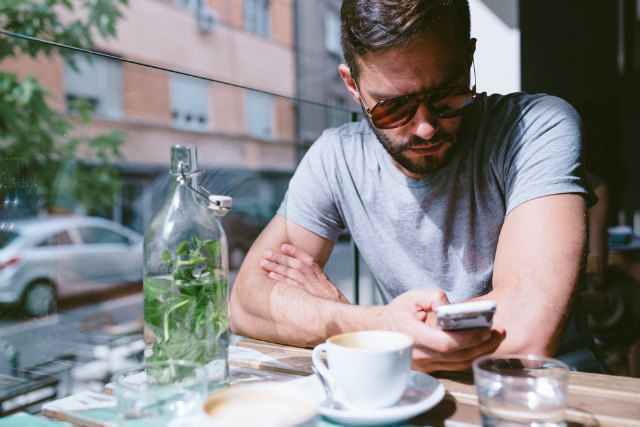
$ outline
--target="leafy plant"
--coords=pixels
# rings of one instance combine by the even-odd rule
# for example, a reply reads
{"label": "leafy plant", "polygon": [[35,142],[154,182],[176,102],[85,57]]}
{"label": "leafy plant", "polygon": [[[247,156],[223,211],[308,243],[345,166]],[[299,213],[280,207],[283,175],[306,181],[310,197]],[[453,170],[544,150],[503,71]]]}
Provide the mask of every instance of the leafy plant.
{"label": "leafy plant", "polygon": [[221,340],[225,339],[228,328],[227,299],[227,280],[220,266],[220,242],[212,240],[204,240],[194,237],[178,244],[174,254],[165,249],[161,256],[162,261],[171,272],[170,277],[155,277],[145,278],[144,286],[145,302],[145,322],[151,329],[155,337],[151,356],[146,360],[154,362],[181,359],[205,364],[219,356]]}
{"label": "leafy plant", "polygon": [[[89,212],[100,212],[112,206],[115,194],[120,190],[120,180],[112,164],[120,158],[120,147],[124,140],[124,134],[116,131],[92,137],[81,137],[74,133],[75,122],[49,105],[49,92],[33,77],[20,78],[14,73],[3,71],[0,76],[0,186],[0,200],[26,192],[30,198],[39,200],[43,208],[51,210],[60,205],[67,208],[77,202]],[[93,47],[96,36],[106,39],[116,37],[116,23],[122,16],[120,8],[127,5],[128,0],[0,0],[0,28],[10,32],[87,49]],[[72,67],[76,66],[73,51],[43,43],[7,36],[0,36],[0,61],[15,57],[37,57],[59,55]],[[69,109],[77,112],[77,123],[84,125],[90,123],[93,107],[86,102],[78,101]],[[62,13],[75,18],[61,20]],[[79,151],[85,153],[80,161]]]}

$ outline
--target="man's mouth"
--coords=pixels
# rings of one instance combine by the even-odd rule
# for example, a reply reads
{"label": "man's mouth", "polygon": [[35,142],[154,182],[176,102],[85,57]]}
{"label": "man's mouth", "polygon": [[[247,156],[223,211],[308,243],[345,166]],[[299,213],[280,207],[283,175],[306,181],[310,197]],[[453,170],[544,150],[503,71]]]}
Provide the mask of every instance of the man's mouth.
{"label": "man's mouth", "polygon": [[440,142],[425,144],[415,144],[404,150],[420,154],[427,154],[434,153],[438,151],[445,145],[445,141],[438,141]]}

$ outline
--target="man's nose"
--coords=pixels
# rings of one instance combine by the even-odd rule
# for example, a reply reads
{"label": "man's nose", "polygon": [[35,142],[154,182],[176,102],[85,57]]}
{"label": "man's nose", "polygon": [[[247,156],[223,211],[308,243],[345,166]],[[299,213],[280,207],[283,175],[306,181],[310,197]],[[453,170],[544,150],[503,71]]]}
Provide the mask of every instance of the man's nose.
{"label": "man's nose", "polygon": [[425,104],[421,102],[412,121],[412,133],[422,139],[427,141],[432,139],[437,132],[437,121],[433,115],[429,111]]}

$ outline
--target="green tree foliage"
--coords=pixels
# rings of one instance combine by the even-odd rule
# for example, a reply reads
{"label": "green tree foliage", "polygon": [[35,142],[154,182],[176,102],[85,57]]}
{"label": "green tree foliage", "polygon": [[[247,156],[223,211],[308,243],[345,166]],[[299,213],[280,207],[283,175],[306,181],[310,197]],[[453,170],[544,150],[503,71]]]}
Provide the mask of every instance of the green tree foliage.
{"label": "green tree foliage", "polygon": [[[89,124],[92,116],[92,106],[80,100],[71,108],[78,113],[74,120],[51,107],[46,89],[33,77],[20,78],[12,73],[0,71],[0,211],[12,208],[3,204],[3,200],[16,199],[38,201],[40,208],[51,210],[62,206],[67,208],[77,202],[90,213],[108,212],[121,182],[112,163],[120,157],[120,147],[124,140],[124,134],[116,131],[92,137],[79,137],[74,130],[74,123]],[[0,0],[0,28],[6,31],[91,50],[96,38],[108,39],[116,37],[116,24],[129,0]],[[25,55],[34,58],[42,56],[60,55],[71,67],[75,68],[74,51],[34,41],[0,35],[0,61],[13,57]]]}

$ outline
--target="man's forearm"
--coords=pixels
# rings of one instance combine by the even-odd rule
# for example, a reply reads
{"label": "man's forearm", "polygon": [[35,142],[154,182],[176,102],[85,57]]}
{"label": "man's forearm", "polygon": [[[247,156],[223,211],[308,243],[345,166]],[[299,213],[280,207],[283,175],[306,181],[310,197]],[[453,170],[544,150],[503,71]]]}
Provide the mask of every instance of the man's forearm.
{"label": "man's forearm", "polygon": [[495,352],[499,354],[535,354],[547,356],[552,356],[554,352],[557,337],[553,336],[549,337],[539,337],[535,330],[537,323],[527,318],[528,314],[523,312],[522,305],[514,304],[521,309],[510,307],[513,305],[512,298],[502,295],[494,290],[482,296],[470,299],[473,300],[492,300],[496,302],[497,306],[497,311],[493,321],[493,327],[498,330],[504,330],[506,333],[505,338]]}
{"label": "man's forearm", "polygon": [[567,316],[566,312],[568,304],[561,304],[557,301],[550,303],[546,307],[538,306],[536,311],[530,311],[530,307],[526,307],[526,300],[515,295],[495,289],[488,293],[472,299],[473,301],[480,300],[492,300],[496,302],[497,308],[493,321],[493,328],[506,331],[506,337],[495,352],[499,354],[535,354],[550,357],[554,356],[559,339],[560,334],[564,329]]}
{"label": "man's forearm", "polygon": [[252,277],[251,283],[238,277],[231,299],[231,324],[234,332],[259,339],[291,345],[309,347],[324,341],[327,337],[344,332],[377,328],[380,318],[378,308],[349,305],[316,297],[299,287],[276,282],[264,277]]}
{"label": "man's forearm", "polygon": [[586,210],[584,198],[575,194],[559,194],[534,199],[520,205],[507,215],[501,230],[495,258],[491,292],[484,297],[496,299],[497,309],[493,324],[506,330],[506,338],[497,350],[502,353],[510,352],[553,355],[569,311],[570,301],[578,281],[586,242]]}

